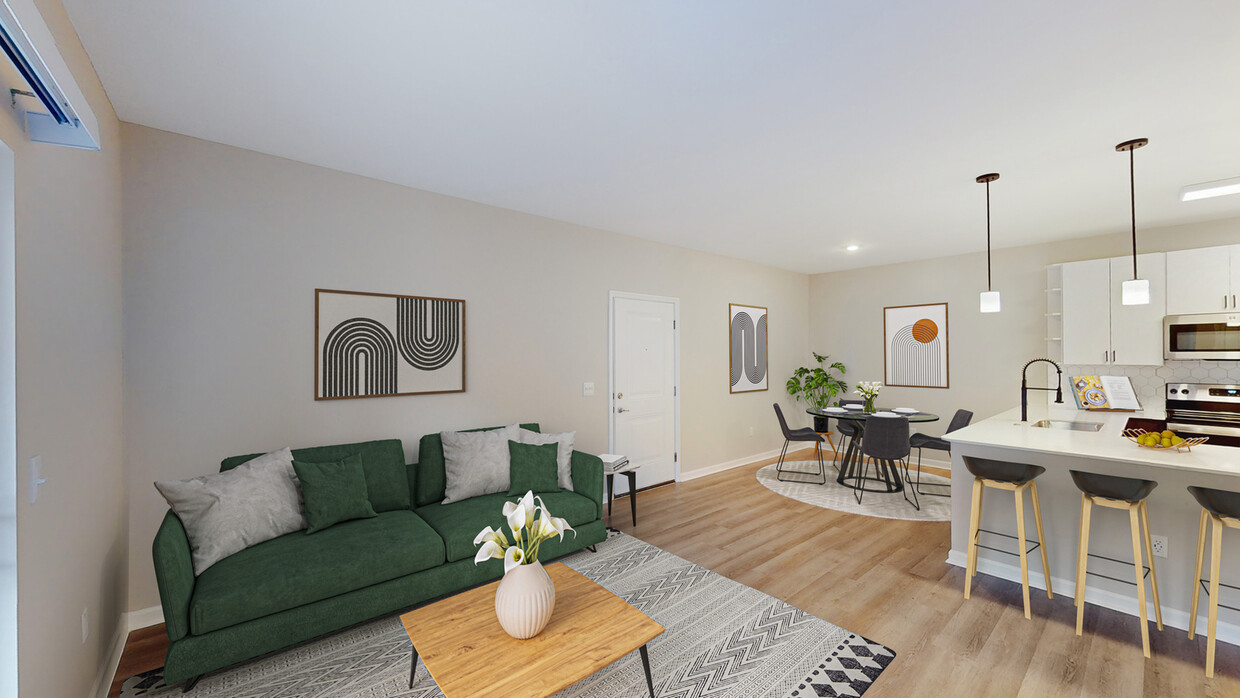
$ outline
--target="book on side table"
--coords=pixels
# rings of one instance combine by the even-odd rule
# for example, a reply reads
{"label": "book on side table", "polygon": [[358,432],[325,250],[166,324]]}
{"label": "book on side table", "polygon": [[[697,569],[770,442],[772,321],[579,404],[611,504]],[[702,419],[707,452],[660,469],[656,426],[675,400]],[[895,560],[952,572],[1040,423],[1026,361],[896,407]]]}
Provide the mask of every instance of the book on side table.
{"label": "book on side table", "polygon": [[627,456],[614,454],[600,454],[599,458],[603,461],[605,473],[612,473],[623,472],[632,469]]}

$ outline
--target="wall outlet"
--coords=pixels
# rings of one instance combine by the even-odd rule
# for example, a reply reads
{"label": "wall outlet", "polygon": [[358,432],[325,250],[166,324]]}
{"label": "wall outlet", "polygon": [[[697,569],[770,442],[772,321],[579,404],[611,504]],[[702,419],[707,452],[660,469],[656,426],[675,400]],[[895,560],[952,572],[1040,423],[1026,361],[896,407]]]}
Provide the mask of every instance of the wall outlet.
{"label": "wall outlet", "polygon": [[595,392],[594,383],[590,382],[585,382],[582,386],[582,395],[586,397],[594,396]]}
{"label": "wall outlet", "polygon": [[751,426],[749,428],[749,435],[750,437],[754,436],[754,428],[755,427]]}
{"label": "wall outlet", "polygon": [[1154,557],[1167,558],[1168,556],[1168,541],[1167,537],[1158,535],[1151,535],[1151,546]]}
{"label": "wall outlet", "polygon": [[89,632],[90,628],[89,623],[89,609],[84,607],[81,616],[82,643],[86,643],[89,636]]}

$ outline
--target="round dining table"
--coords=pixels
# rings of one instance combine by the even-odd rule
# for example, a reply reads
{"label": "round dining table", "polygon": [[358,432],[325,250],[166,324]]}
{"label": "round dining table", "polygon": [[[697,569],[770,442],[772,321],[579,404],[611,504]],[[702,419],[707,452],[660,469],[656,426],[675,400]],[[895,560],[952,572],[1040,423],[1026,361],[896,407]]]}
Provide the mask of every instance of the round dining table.
{"label": "round dining table", "polygon": [[[857,426],[858,432],[850,441],[837,477],[837,482],[844,486],[869,492],[884,492],[888,493],[901,492],[904,488],[899,472],[894,469],[880,465],[876,469],[876,477],[864,477],[863,466],[864,457],[860,450],[866,420],[874,415],[861,409],[846,409],[838,411],[812,407],[805,410],[808,414],[818,417],[849,421]],[[894,413],[898,416],[906,417],[910,423],[921,423],[939,421],[939,415],[920,411],[913,413]],[[866,486],[866,480],[877,484],[873,487]],[[892,411],[885,408],[880,408],[876,411]]]}

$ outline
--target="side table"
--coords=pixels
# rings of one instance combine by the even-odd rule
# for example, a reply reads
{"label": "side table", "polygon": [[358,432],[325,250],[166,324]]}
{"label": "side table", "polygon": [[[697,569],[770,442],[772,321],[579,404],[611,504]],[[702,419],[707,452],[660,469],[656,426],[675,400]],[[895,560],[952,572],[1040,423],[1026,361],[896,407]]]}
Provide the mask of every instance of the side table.
{"label": "side table", "polygon": [[606,473],[606,479],[608,494],[608,516],[611,518],[614,499],[614,480],[616,474],[622,474],[626,476],[628,480],[629,490],[629,495],[633,525],[636,526],[636,468],[632,468],[618,473]]}

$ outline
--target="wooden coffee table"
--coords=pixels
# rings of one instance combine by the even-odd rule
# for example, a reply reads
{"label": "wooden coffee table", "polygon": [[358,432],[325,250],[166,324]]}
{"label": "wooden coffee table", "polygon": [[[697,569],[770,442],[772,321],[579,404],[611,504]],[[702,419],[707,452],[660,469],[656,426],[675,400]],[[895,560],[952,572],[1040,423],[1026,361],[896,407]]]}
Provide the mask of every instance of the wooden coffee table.
{"label": "wooden coffee table", "polygon": [[651,697],[654,693],[646,644],[665,631],[663,627],[612,593],[560,562],[545,567],[556,588],[555,608],[550,622],[539,635],[523,641],[511,637],[501,628],[495,614],[494,600],[497,581],[408,612],[400,617],[413,646],[410,681],[411,689],[419,655],[446,698],[480,695],[546,697],[597,672],[635,650],[639,650]]}

